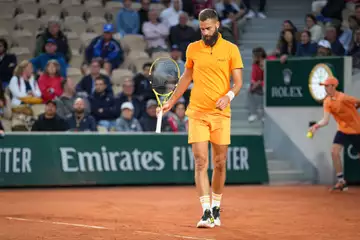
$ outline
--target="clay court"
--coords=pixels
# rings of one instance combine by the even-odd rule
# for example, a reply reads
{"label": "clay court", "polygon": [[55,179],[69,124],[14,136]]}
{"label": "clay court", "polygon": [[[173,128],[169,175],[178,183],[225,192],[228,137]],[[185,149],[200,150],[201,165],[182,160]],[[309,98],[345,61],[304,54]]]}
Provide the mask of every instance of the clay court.
{"label": "clay court", "polygon": [[329,193],[326,186],[276,186],[272,187],[264,186],[227,186],[223,199],[222,226],[214,229],[198,229],[194,227],[201,215],[201,209],[194,187],[120,187],[102,188],[24,189],[0,190],[0,239],[24,240],[39,239],[53,240],[76,239],[80,240],[155,239],[159,240],[180,239],[209,240],[213,239],[276,240],[327,240],[331,239],[352,240],[360,240],[360,188],[351,187],[348,192]]}

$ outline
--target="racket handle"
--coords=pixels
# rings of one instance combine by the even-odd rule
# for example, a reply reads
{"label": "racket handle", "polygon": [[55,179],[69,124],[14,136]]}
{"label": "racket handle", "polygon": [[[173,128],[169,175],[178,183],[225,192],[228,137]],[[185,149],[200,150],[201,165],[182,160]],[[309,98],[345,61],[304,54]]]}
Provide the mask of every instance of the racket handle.
{"label": "racket handle", "polygon": [[162,120],[163,116],[163,112],[164,111],[160,110],[157,117],[156,132],[157,133],[161,133]]}

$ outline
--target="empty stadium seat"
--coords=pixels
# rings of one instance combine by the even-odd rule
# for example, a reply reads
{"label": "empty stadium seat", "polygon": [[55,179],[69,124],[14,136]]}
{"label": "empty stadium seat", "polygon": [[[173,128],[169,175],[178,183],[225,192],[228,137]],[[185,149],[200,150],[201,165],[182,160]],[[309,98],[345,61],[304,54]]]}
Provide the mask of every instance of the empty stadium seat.
{"label": "empty stadium seat", "polygon": [[87,25],[87,23],[79,16],[67,16],[64,21],[64,26],[70,29],[71,29],[71,31],[75,32],[80,35],[81,34],[86,31]]}
{"label": "empty stadium seat", "polygon": [[0,14],[1,18],[12,18],[15,12],[16,6],[16,2],[12,1],[11,2],[7,1],[1,1],[0,4]]}
{"label": "empty stadium seat", "polygon": [[[70,62],[70,66],[73,68],[81,68],[84,58],[84,56],[80,53],[78,49],[72,49],[72,57]],[[72,45],[69,46],[73,47]]]}
{"label": "empty stadium seat", "polygon": [[113,88],[114,94],[117,94],[121,92],[122,90],[122,83],[124,82],[125,78],[129,78],[127,77],[133,78],[134,75],[130,70],[126,69],[115,69],[112,73],[112,77],[111,77],[113,85]]}
{"label": "empty stadium seat", "polygon": [[99,35],[103,33],[103,26],[106,22],[105,18],[104,17],[94,16],[92,18],[91,16],[89,20],[88,21],[88,26],[92,28],[93,29],[95,33],[99,34]]}
{"label": "empty stadium seat", "polygon": [[21,9],[23,13],[37,15],[39,7],[39,6],[36,2],[36,0],[18,0],[17,3],[16,7],[20,8]]}
{"label": "empty stadium seat", "polygon": [[32,57],[32,53],[30,52],[29,48],[25,47],[14,47],[10,48],[9,52],[16,55],[17,57],[17,62],[19,63],[24,60],[28,60]]}
{"label": "empty stadium seat", "polygon": [[72,68],[72,67],[67,69],[67,76],[73,80],[76,85],[81,80],[83,76],[80,69],[78,68]]}
{"label": "empty stadium seat", "polygon": [[154,60],[161,57],[170,57],[170,53],[168,52],[162,51],[160,52],[154,52],[152,55],[152,59]]}
{"label": "empty stadium seat", "polygon": [[84,2],[85,10],[86,11],[90,12],[91,16],[94,17],[104,17],[105,11],[105,9],[102,4],[101,1],[95,0],[88,0]]}
{"label": "empty stadium seat", "polygon": [[143,51],[146,49],[147,45],[145,41],[143,36],[141,35],[133,34],[130,34],[126,35],[121,39],[121,43],[123,43],[130,47],[130,52],[132,49],[136,49],[139,51]]}

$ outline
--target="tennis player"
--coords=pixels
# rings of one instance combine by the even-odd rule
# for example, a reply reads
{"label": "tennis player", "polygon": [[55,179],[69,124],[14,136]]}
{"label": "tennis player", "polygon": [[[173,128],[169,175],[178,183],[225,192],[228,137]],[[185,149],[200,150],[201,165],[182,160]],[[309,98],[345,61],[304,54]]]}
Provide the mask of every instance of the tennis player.
{"label": "tennis player", "polygon": [[338,91],[336,89],[338,85],[338,79],[331,77],[320,85],[324,85],[327,95],[323,103],[324,113],[323,119],[311,127],[310,131],[314,134],[318,129],[327,125],[332,114],[338,125],[338,130],[333,141],[332,150],[332,157],[333,163],[337,176],[337,183],[333,186],[332,190],[346,191],[348,188],[344,177],[340,154],[345,144],[352,144],[355,150],[360,154],[360,114],[356,111],[360,106],[360,99],[348,95]]}
{"label": "tennis player", "polygon": [[[208,228],[216,226],[220,226],[220,204],[225,183],[227,150],[230,143],[230,126],[231,118],[230,103],[239,92],[242,86],[242,72],[243,64],[238,47],[230,42],[224,39],[218,31],[220,25],[217,13],[211,9],[203,9],[199,15],[199,23],[203,39],[192,43],[187,47],[185,70],[179,81],[178,85],[169,101],[163,105],[163,109],[164,113],[170,110],[187,89],[193,79],[193,87],[191,93],[189,106],[185,112],[189,119],[188,143],[192,145],[192,149],[195,160],[195,183],[200,199],[203,211],[203,215],[196,227],[201,227]],[[212,192],[210,192],[209,179],[207,171],[209,166],[208,153],[208,146],[210,140],[212,147],[212,159],[214,167],[212,178]],[[230,84],[230,76],[232,75],[234,84],[231,88]],[[210,197],[212,197],[212,201],[210,206]]]}

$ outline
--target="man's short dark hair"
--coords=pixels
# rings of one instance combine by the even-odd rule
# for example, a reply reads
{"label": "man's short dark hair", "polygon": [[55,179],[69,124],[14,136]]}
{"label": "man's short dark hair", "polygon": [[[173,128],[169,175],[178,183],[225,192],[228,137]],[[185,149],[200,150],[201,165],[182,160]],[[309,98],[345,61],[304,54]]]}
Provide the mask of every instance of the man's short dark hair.
{"label": "man's short dark hair", "polygon": [[206,8],[207,9],[203,9],[199,14],[199,21],[205,21],[209,19],[218,21],[219,20],[218,15],[216,11],[214,9]]}
{"label": "man's short dark hair", "polygon": [[141,69],[145,70],[145,68],[150,67],[151,67],[152,63],[150,62],[145,63],[143,64],[143,68]]}
{"label": "man's short dark hair", "polygon": [[102,81],[105,85],[106,83],[105,79],[101,76],[99,76],[95,78],[95,81]]}

